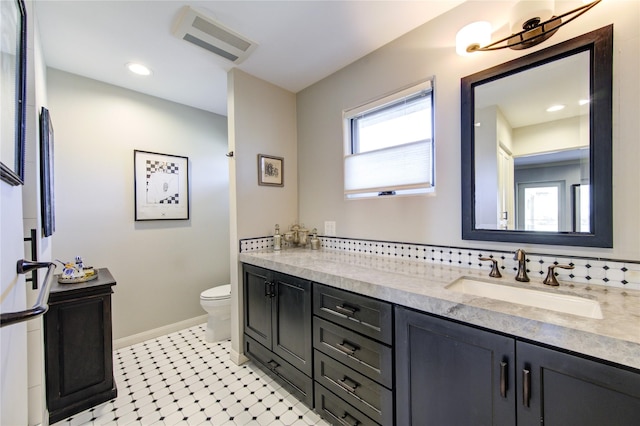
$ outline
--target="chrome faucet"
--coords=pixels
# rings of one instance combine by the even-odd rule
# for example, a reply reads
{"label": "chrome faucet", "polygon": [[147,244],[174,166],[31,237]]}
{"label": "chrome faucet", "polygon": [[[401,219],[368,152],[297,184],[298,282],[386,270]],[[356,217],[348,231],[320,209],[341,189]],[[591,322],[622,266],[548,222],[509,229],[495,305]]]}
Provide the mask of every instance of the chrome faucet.
{"label": "chrome faucet", "polygon": [[515,252],[514,260],[518,260],[518,268],[517,273],[515,277],[516,281],[525,282],[529,282],[530,280],[527,274],[526,265],[526,254],[524,250],[518,248]]}

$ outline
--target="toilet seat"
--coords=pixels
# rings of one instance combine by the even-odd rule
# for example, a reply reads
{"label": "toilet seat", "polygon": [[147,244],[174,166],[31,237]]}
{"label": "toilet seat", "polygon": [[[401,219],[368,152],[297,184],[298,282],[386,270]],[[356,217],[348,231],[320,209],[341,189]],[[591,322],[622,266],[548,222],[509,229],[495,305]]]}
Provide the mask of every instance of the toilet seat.
{"label": "toilet seat", "polygon": [[230,284],[219,286],[213,288],[207,289],[201,293],[200,298],[206,300],[218,300],[231,298],[230,297],[231,288],[230,290]]}

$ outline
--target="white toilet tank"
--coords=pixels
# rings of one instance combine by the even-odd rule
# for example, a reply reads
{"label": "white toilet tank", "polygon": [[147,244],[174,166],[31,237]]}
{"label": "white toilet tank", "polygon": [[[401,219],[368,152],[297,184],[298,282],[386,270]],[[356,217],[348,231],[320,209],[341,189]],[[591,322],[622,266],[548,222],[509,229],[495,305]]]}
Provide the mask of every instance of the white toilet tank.
{"label": "white toilet tank", "polygon": [[230,295],[231,287],[229,283],[225,285],[219,286],[203,291],[200,295],[201,306],[206,310],[208,314],[207,327],[205,335],[206,342],[213,342],[230,339]]}

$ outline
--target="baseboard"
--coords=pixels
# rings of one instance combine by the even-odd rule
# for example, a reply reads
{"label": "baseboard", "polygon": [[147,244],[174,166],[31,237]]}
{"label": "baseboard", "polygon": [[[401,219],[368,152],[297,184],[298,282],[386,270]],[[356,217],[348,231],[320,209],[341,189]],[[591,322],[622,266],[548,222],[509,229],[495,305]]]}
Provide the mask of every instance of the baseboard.
{"label": "baseboard", "polygon": [[140,333],[122,338],[113,341],[113,350],[116,350],[152,339],[164,335],[175,332],[207,322],[208,316],[207,314],[189,319]]}
{"label": "baseboard", "polygon": [[241,365],[250,360],[243,354],[239,353],[232,349],[230,349],[230,360],[236,364],[237,365]]}

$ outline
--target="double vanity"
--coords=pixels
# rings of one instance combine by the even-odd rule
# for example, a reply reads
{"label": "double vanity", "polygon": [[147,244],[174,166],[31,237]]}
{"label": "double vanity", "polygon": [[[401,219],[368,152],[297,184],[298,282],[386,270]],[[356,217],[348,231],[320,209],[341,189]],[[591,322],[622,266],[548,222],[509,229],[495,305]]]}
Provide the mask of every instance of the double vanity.
{"label": "double vanity", "polygon": [[492,278],[483,270],[337,251],[292,249],[279,252],[261,251],[240,253],[243,266],[245,305],[245,353],[299,398],[333,424],[351,425],[468,424],[524,425],[545,423],[569,425],[640,424],[640,291],[563,283],[558,287],[543,285],[540,279],[522,284],[505,272],[503,278]]}

